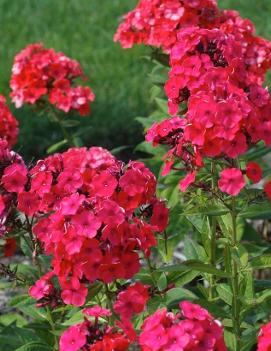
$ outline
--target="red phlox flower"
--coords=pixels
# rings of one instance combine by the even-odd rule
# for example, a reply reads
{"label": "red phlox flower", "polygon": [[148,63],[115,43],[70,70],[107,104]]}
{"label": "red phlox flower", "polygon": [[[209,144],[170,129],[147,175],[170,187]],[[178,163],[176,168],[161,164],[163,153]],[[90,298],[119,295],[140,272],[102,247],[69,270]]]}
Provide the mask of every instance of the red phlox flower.
{"label": "red phlox flower", "polygon": [[27,181],[27,169],[25,165],[17,163],[14,163],[9,166],[5,168],[4,173],[2,177],[2,182],[5,189],[9,192],[14,192],[19,193],[24,190],[24,187]]}
{"label": "red phlox flower", "polygon": [[219,189],[223,192],[224,192],[230,195],[234,196],[238,195],[246,183],[241,171],[239,169],[231,168],[230,169],[226,169],[221,172],[219,181],[218,182]]}
{"label": "red phlox flower", "polygon": [[252,180],[253,183],[257,183],[261,180],[263,176],[263,172],[261,167],[260,167],[258,163],[254,162],[248,162],[246,166],[246,174],[249,179]]}
{"label": "red phlox flower", "polygon": [[133,315],[140,313],[144,310],[147,302],[149,298],[148,287],[140,283],[136,283],[131,285],[125,290],[119,293],[116,301],[114,305],[114,311],[120,315],[122,320],[131,319]]}

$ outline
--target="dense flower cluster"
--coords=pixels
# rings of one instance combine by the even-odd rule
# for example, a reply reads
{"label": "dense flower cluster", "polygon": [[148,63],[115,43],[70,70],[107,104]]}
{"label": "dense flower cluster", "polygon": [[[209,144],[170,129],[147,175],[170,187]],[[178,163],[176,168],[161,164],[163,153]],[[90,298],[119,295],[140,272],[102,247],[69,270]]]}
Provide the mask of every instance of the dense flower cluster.
{"label": "dense flower cluster", "polygon": [[0,95],[0,137],[1,139],[5,139],[7,142],[9,147],[11,147],[15,144],[16,144],[19,131],[18,125],[18,121],[16,119],[12,114],[6,104],[6,100],[4,96]]}
{"label": "dense flower cluster", "polygon": [[261,328],[260,334],[258,338],[258,347],[257,351],[270,351],[271,347],[271,322]]}
{"label": "dense flower cluster", "polygon": [[218,11],[215,0],[155,0],[141,0],[135,9],[124,16],[124,21],[119,27],[114,39],[115,41],[119,41],[124,48],[130,48],[135,44],[144,44],[162,48],[168,51],[176,41],[176,34],[180,27],[185,27],[193,24],[194,25],[204,26],[217,21],[217,17]]}
{"label": "dense flower cluster", "polygon": [[171,49],[179,40],[178,36],[181,30],[190,27],[196,27],[208,29],[220,29],[226,34],[233,36],[241,45],[246,64],[252,72],[256,73],[255,78],[263,77],[264,73],[270,66],[270,53],[271,47],[269,42],[260,37],[254,35],[255,29],[251,21],[242,18],[237,11],[219,9],[216,0],[140,0],[136,8],[124,16],[124,21],[119,27],[117,32],[114,37],[115,41],[119,41],[124,48],[129,48],[136,44],[143,44],[161,48],[168,53]]}
{"label": "dense flower cluster", "polygon": [[82,69],[77,61],[73,60],[61,53],[56,52],[52,49],[45,49],[42,44],[30,44],[18,54],[15,57],[10,84],[12,91],[11,96],[13,101],[17,107],[21,107],[24,103],[32,104],[43,101],[44,102],[48,99],[50,103],[54,105],[59,109],[68,112],[73,109],[78,111],[81,116],[89,114],[90,110],[90,104],[94,99],[94,95],[90,88],[77,85],[74,82],[76,78],[84,78]]}
{"label": "dense flower cluster", "polygon": [[[220,190],[231,195],[237,195],[245,185],[244,170],[235,170],[231,161],[262,140],[267,145],[271,145],[271,100],[269,92],[263,85],[266,72],[271,66],[271,43],[254,35],[255,29],[251,22],[241,18],[236,11],[219,11],[215,1],[174,1],[142,0],[136,9],[127,15],[125,21],[120,27],[115,40],[120,40],[123,46],[128,47],[140,42],[150,45],[164,48],[170,54],[170,66],[169,79],[165,85],[165,91],[168,98],[169,112],[173,117],[153,125],[147,134],[146,140],[156,145],[161,144],[167,145],[171,148],[165,157],[165,167],[162,174],[167,174],[175,163],[182,162],[188,175],[180,182],[180,191],[185,191],[195,181],[198,170],[204,166],[204,158],[224,158],[226,167],[230,166],[227,172],[221,172]],[[251,168],[247,168],[248,178],[255,182],[260,180],[259,176],[251,178]]]}
{"label": "dense flower cluster", "polygon": [[[89,149],[83,148],[71,149],[61,154],[56,154],[38,162],[30,171],[27,178],[22,169],[13,169],[9,171],[9,182],[12,182],[12,174],[16,174],[17,184],[5,184],[6,188],[18,193],[18,209],[29,217],[35,216],[38,220],[33,228],[33,232],[43,245],[45,252],[53,257],[52,264],[53,272],[58,278],[62,290],[61,297],[65,303],[80,306],[84,304],[88,291],[87,284],[98,280],[109,283],[117,279],[130,279],[140,269],[139,252],[149,256],[150,248],[156,244],[154,233],[163,231],[167,225],[168,219],[168,210],[163,202],[156,198],[156,180],[153,174],[140,162],[129,162],[127,166],[113,157],[109,152],[101,148],[94,147]],[[47,277],[29,292],[38,300],[50,296],[51,289]],[[41,291],[45,284],[46,288],[42,294],[35,293],[36,290]]]}
{"label": "dense flower cluster", "polygon": [[223,335],[223,329],[219,322],[215,320],[207,311],[199,306],[188,301],[184,301],[180,303],[181,313],[175,314],[169,312],[165,309],[159,310],[145,320],[142,327],[142,331],[139,338],[139,342],[142,351],[196,351],[226,351]]}
{"label": "dense flower cluster", "polygon": [[86,318],[84,322],[70,327],[63,333],[60,339],[60,351],[77,351],[81,350],[88,351],[124,351],[128,350],[130,344],[129,340],[120,328],[113,328],[106,324],[98,322],[100,317],[108,317],[111,313],[110,311],[99,306],[82,310],[86,317],[95,317],[94,323]]}

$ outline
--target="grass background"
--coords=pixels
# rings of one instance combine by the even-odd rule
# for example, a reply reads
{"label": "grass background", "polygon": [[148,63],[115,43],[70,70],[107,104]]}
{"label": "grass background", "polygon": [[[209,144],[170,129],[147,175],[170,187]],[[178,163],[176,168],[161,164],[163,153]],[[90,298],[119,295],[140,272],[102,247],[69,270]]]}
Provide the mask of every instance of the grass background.
{"label": "grass background", "polygon": [[[46,47],[52,47],[80,61],[89,79],[89,84],[93,89],[97,97],[93,104],[91,117],[83,118],[84,140],[87,145],[101,145],[110,149],[124,145],[131,145],[127,156],[131,156],[132,149],[142,138],[141,128],[133,118],[137,116],[146,116],[152,110],[148,101],[149,87],[147,76],[152,66],[144,57],[148,52],[148,48],[136,47],[131,50],[122,50],[118,44],[113,43],[112,37],[121,19],[121,15],[133,8],[138,1],[134,0],[0,0],[0,93],[8,96],[10,72],[14,55],[28,44],[36,42],[43,42]],[[14,113],[20,122],[21,128],[20,140],[18,146],[19,150],[28,160],[33,157],[37,158],[43,156],[47,147],[61,138],[58,127],[49,123],[46,118],[36,115],[32,109],[26,108],[16,110],[11,106]],[[271,12],[271,0],[219,0],[219,6],[226,8],[232,8],[240,11],[243,16],[248,17],[256,23],[258,33],[270,39],[271,35],[271,23],[269,19]]]}

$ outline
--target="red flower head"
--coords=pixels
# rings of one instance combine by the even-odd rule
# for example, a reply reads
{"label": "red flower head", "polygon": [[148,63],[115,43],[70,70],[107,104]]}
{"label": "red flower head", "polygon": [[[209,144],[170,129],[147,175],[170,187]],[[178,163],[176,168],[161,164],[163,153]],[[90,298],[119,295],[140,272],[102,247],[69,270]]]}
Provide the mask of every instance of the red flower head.
{"label": "red flower head", "polygon": [[75,78],[84,78],[83,72],[78,62],[69,58],[62,53],[58,53],[51,49],[44,48],[42,44],[31,44],[15,56],[10,84],[12,91],[11,96],[12,100],[19,109],[24,103],[33,104],[40,102],[46,102],[46,96],[50,103],[54,105],[59,109],[67,113],[71,110],[77,110],[81,116],[90,114],[90,103],[94,100],[95,96],[89,87],[75,86]]}
{"label": "red flower head", "polygon": [[204,309],[199,306],[184,300],[180,305],[182,313],[175,315],[164,310],[159,310],[152,315],[146,318],[142,326],[142,331],[139,337],[139,343],[143,350],[168,351],[184,351],[195,350],[226,351],[226,346],[223,339],[223,330],[219,323]]}
{"label": "red flower head", "polygon": [[23,183],[25,190],[18,195],[18,208],[28,216],[38,217],[33,229],[34,233],[40,241],[46,253],[53,257],[52,265],[54,274],[58,277],[61,289],[60,293],[64,303],[81,306],[85,303],[89,285],[98,280],[108,283],[118,279],[131,279],[140,269],[139,251],[143,252],[148,255],[151,247],[156,245],[154,233],[163,231],[168,223],[168,210],[165,206],[156,196],[156,180],[153,174],[140,162],[130,162],[126,167],[106,150],[100,148],[82,149],[73,148],[62,154],[57,154],[38,162],[27,174],[27,187]]}

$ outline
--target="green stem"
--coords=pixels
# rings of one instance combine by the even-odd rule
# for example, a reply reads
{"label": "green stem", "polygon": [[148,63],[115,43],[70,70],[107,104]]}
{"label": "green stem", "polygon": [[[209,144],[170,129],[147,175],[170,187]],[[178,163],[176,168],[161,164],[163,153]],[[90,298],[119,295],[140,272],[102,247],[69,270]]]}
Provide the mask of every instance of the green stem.
{"label": "green stem", "polygon": [[[216,226],[217,224],[215,216],[210,219],[211,223],[211,241],[210,246],[211,244],[210,251],[210,256],[209,261],[212,266],[215,266],[216,262]],[[214,275],[210,275],[209,284],[209,299],[212,300],[213,300],[215,296],[215,292],[216,278]]]}
{"label": "green stem", "polygon": [[[235,351],[240,351],[241,345],[241,339],[240,316],[240,302],[241,304],[239,297],[239,277],[238,266],[235,260],[234,260],[231,255],[232,263],[232,275],[231,282],[233,298],[232,301],[232,312],[233,326],[235,337],[236,342],[235,347],[236,345]],[[231,214],[232,218],[232,224],[233,228],[232,233],[232,245],[233,247],[237,246],[238,242],[237,233],[237,225],[236,221],[237,217],[235,206],[235,201],[233,198],[232,205],[233,205]]]}
{"label": "green stem", "polygon": [[152,280],[154,284],[154,286],[157,286],[156,282],[157,283],[153,272],[154,270],[151,264],[150,258],[148,257],[147,256],[146,260],[149,270]]}
{"label": "green stem", "polygon": [[54,339],[54,350],[57,350],[58,348],[58,338],[57,338],[55,326],[50,309],[47,305],[46,308],[46,312],[47,320],[50,325],[52,333],[53,333]]}
{"label": "green stem", "polygon": [[[217,222],[216,218],[212,216],[213,217],[209,217],[210,227],[211,230],[210,255],[209,261],[212,266],[215,266],[216,262],[216,232]],[[216,277],[213,275],[211,275],[209,281],[209,299],[212,300],[215,296],[214,291],[216,283]],[[211,176],[212,176],[211,180],[212,190],[216,191],[216,178],[215,180],[216,172],[216,167],[215,162],[212,161],[211,166]]]}
{"label": "green stem", "polygon": [[59,126],[63,135],[69,146],[74,147],[78,146],[75,142],[73,137],[67,130],[63,125],[63,122],[61,117],[52,107],[50,110],[54,120]]}
{"label": "green stem", "polygon": [[112,300],[111,291],[109,289],[108,284],[104,283],[105,290],[105,294],[107,299],[107,308],[109,308],[112,313],[113,314],[109,317],[109,321],[112,325],[114,324],[115,314],[113,305]]}

